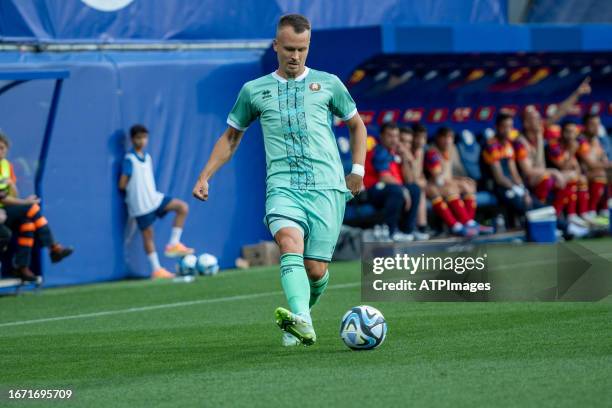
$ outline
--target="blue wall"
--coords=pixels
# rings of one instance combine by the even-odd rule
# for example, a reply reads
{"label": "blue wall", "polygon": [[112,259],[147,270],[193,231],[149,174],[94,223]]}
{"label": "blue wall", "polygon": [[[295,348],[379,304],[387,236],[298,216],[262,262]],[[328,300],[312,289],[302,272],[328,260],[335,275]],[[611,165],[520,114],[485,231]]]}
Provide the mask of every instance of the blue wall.
{"label": "blue wall", "polygon": [[[159,190],[185,200],[192,206],[183,240],[201,252],[206,251],[219,256],[224,267],[231,266],[242,245],[270,237],[262,224],[264,198],[265,160],[259,127],[255,125],[246,135],[233,161],[219,172],[212,182],[210,201],[202,205],[191,198],[191,189],[217,138],[226,127],[225,118],[243,82],[260,75],[260,52],[229,52],[149,53],[16,54],[0,53],[1,69],[69,68],[72,77],[65,81],[47,163],[43,186],[44,209],[58,239],[76,247],[75,255],[57,266],[43,265],[49,285],[90,282],[148,275],[149,269],[144,258],[139,233],[124,251],[125,209],[116,187],[119,168],[126,146],[125,132],[132,123],[144,123],[151,131],[150,152],[153,158]],[[0,125],[12,138],[14,147],[9,155],[19,166],[20,184],[28,185],[32,182],[25,169],[35,167],[41,141],[42,128],[50,100],[51,80],[17,86],[0,97]],[[172,221],[167,217],[155,227],[158,249],[163,251]],[[173,267],[172,262],[164,261],[166,267]]]}
{"label": "blue wall", "polygon": [[97,10],[84,3],[95,4],[102,0],[1,0],[0,5],[0,38],[51,41],[60,40],[93,40],[105,42],[117,40],[181,40],[240,39],[272,38],[274,34],[274,24],[280,15],[288,13],[302,13],[310,18],[315,29],[354,27],[383,24],[418,24],[491,23],[502,24],[507,22],[507,0],[333,0],[222,0],[182,0],[178,1],[158,0],[131,0],[125,8],[109,12]]}

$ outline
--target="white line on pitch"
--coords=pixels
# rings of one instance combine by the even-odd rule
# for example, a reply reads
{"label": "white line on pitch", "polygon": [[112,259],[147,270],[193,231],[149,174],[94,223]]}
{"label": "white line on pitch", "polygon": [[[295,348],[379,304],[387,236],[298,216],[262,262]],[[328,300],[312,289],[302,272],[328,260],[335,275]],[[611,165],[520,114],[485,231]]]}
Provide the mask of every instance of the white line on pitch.
{"label": "white line on pitch", "polygon": [[[165,304],[154,305],[124,309],[97,312],[74,315],[62,316],[29,320],[1,323],[0,327],[7,327],[41,323],[79,319],[100,317],[114,315],[147,311],[154,310],[205,304],[244,300],[272,296],[282,295],[283,291],[275,291],[273,292],[267,292],[243,295],[239,295],[226,297],[188,301]],[[359,286],[362,283],[355,282],[353,283],[340,284],[328,286],[328,290],[348,288]]]}

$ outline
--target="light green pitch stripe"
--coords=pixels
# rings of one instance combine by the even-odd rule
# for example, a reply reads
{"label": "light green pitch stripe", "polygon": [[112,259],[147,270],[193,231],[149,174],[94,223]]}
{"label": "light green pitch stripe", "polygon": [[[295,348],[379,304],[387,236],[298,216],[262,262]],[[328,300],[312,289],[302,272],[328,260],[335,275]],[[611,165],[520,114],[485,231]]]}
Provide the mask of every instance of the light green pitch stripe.
{"label": "light green pitch stripe", "polygon": [[[273,296],[283,295],[283,291],[275,291],[273,292],[266,292],[244,295],[240,295],[209,299],[204,299],[172,303],[139,307],[125,309],[105,311],[73,315],[10,322],[0,324],[0,328],[50,322],[79,319],[92,318],[131,313],[143,312],[147,311],[206,304],[245,300]],[[328,287],[328,289],[343,289],[361,286],[360,282],[339,284]]]}

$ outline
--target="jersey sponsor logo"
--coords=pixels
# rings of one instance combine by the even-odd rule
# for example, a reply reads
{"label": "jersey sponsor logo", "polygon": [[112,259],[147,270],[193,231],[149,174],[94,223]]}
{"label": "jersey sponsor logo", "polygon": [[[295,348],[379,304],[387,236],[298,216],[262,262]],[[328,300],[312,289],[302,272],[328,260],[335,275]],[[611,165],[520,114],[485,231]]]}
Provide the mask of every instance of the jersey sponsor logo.
{"label": "jersey sponsor logo", "polygon": [[268,99],[272,97],[271,91],[267,89],[262,91],[262,98],[264,99]]}
{"label": "jersey sponsor logo", "polygon": [[135,0],[80,0],[85,4],[90,7],[100,11],[109,12],[116,11],[125,8]]}
{"label": "jersey sponsor logo", "polygon": [[310,90],[314,92],[318,92],[321,88],[321,85],[319,83],[315,82],[314,83],[310,83],[309,88]]}

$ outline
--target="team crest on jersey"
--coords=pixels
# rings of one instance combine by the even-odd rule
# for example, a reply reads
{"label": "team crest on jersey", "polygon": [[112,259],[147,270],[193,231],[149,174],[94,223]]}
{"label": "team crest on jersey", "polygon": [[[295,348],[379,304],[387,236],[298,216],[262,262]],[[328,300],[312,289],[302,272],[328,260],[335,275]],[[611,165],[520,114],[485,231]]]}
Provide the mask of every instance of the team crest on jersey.
{"label": "team crest on jersey", "polygon": [[321,89],[321,85],[319,83],[315,82],[309,85],[309,89],[314,92],[316,92],[320,90]]}

